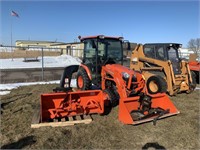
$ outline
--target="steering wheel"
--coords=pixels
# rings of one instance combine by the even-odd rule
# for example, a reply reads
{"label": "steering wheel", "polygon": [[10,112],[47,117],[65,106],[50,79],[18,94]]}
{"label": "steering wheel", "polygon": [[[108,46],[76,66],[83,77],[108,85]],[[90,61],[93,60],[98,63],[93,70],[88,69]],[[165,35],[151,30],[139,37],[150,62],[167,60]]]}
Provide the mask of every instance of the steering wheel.
{"label": "steering wheel", "polygon": [[103,64],[103,66],[107,64],[115,64],[116,62],[110,57],[108,57],[108,58],[104,60],[102,64]]}

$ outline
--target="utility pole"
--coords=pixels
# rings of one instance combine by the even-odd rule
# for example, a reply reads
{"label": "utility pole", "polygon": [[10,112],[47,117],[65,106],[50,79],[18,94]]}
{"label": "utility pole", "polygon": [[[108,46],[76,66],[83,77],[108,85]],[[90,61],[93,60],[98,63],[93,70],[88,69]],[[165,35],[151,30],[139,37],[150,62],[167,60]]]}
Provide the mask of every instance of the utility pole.
{"label": "utility pole", "polygon": [[12,18],[12,14],[11,17],[11,47],[12,59],[13,62],[13,55],[14,51],[13,53],[12,40],[12,21],[13,23]]}
{"label": "utility pole", "polygon": [[16,12],[12,11],[11,12],[10,16],[11,14],[11,45],[12,59],[13,62],[13,52],[14,54],[12,43],[12,25],[13,21],[12,20],[12,16],[14,16],[18,18],[19,18],[19,16]]}

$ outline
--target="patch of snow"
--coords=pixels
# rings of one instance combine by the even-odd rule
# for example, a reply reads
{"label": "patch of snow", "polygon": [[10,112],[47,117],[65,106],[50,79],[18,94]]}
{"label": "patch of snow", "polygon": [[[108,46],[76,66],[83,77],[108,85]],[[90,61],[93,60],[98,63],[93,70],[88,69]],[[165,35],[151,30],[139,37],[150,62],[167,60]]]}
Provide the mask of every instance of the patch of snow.
{"label": "patch of snow", "polygon": [[[54,80],[56,81],[42,82],[32,82],[20,83],[4,84],[0,84],[0,95],[5,95],[10,93],[10,90],[15,89],[22,86],[38,85],[39,84],[59,84],[60,82],[60,80]],[[76,79],[72,79],[71,81],[71,85],[69,86],[73,87],[76,87]]]}
{"label": "patch of snow", "polygon": [[12,52],[14,50],[12,48],[8,47],[0,47],[0,52]]}
{"label": "patch of snow", "polygon": [[6,95],[10,93],[10,91],[0,91],[0,95]]}
{"label": "patch of snow", "polygon": [[42,82],[30,82],[18,83],[4,84],[0,84],[0,88],[1,92],[3,90],[10,90],[15,89],[21,86],[38,85],[36,84],[58,84],[61,82],[58,80],[54,80],[56,81]]}
{"label": "patch of snow", "polygon": [[[80,65],[81,61],[79,58],[73,57],[69,55],[63,55],[59,56],[47,56],[43,57],[43,61],[44,67],[65,67],[71,65]],[[42,68],[42,57],[38,57],[39,61],[37,62],[24,62],[24,58],[14,58],[13,60],[11,59],[0,59],[0,69],[8,69],[25,68]]]}
{"label": "patch of snow", "polygon": [[196,87],[195,90],[200,90],[200,87]]}

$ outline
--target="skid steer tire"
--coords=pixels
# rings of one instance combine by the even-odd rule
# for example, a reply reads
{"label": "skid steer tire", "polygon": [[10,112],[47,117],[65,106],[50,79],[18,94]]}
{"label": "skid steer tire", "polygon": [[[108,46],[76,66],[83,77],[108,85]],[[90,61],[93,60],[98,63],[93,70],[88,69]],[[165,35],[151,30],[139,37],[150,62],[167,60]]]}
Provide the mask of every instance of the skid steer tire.
{"label": "skid steer tire", "polygon": [[147,84],[147,89],[150,94],[162,93],[166,93],[167,91],[167,84],[165,80],[166,79],[164,79],[160,76],[156,75],[158,76],[152,76],[148,78],[147,82],[146,86]]}
{"label": "skid steer tire", "polygon": [[80,68],[77,74],[77,88],[83,90],[87,90],[91,89],[91,81],[88,76],[86,71],[82,68]]}
{"label": "skid steer tire", "polygon": [[115,92],[110,89],[105,89],[104,92],[108,94],[111,106],[114,107],[116,107],[119,103],[119,99],[116,95]]}

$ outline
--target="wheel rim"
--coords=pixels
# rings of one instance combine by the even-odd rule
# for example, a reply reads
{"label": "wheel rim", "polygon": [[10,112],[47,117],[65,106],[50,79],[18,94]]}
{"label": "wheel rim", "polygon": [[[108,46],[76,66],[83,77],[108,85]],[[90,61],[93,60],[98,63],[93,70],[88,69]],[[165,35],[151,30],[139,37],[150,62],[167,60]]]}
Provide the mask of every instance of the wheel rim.
{"label": "wheel rim", "polygon": [[153,93],[154,91],[154,93],[158,91],[158,86],[155,81],[151,81],[149,84],[149,88]]}
{"label": "wheel rim", "polygon": [[78,84],[79,88],[82,88],[84,83],[82,76],[79,76],[78,79]]}

